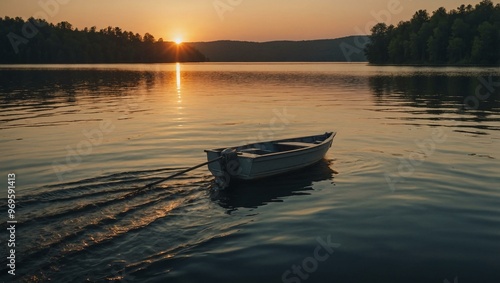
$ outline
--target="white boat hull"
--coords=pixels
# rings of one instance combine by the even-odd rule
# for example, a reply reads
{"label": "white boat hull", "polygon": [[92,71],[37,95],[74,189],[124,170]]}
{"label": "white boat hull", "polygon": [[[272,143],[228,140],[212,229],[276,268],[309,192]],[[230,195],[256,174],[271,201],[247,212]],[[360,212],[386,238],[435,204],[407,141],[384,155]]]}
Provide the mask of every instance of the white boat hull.
{"label": "white boat hull", "polygon": [[[227,177],[244,180],[251,180],[263,178],[298,170],[311,165],[323,159],[329,148],[331,147],[333,139],[336,133],[332,132],[321,135],[303,137],[258,143],[244,145],[233,148],[236,153],[233,160],[226,162],[214,162],[209,164],[208,167],[212,174],[217,177]],[[208,161],[222,157],[223,147],[218,149],[206,150]]]}

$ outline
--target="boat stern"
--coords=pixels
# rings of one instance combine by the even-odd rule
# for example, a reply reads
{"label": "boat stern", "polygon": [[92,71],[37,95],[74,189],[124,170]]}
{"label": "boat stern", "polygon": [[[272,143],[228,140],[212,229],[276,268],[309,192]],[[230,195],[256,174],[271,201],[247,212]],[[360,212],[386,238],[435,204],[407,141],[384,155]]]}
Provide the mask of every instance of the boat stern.
{"label": "boat stern", "polygon": [[[220,162],[213,162],[208,164],[208,168],[211,173],[215,176],[219,176],[223,175],[224,171],[222,167]],[[215,160],[221,156],[221,151],[213,150],[205,150],[205,151],[207,155],[207,161]]]}

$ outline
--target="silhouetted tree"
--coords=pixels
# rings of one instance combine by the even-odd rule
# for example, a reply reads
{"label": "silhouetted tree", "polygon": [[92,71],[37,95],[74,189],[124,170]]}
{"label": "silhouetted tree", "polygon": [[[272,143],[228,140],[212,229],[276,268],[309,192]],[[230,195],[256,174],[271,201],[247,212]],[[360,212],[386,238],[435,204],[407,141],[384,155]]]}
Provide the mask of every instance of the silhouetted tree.
{"label": "silhouetted tree", "polygon": [[429,21],[429,16],[426,10],[420,10],[415,13],[410,22],[411,27],[410,42],[410,55],[412,61],[418,61],[423,59],[427,57],[427,39],[431,32]]}
{"label": "silhouetted tree", "polygon": [[371,30],[372,33],[370,37],[370,41],[367,45],[365,50],[365,54],[370,63],[384,63],[388,61],[389,57],[388,53],[389,37],[393,28],[392,24],[389,28],[385,23],[377,23]]}

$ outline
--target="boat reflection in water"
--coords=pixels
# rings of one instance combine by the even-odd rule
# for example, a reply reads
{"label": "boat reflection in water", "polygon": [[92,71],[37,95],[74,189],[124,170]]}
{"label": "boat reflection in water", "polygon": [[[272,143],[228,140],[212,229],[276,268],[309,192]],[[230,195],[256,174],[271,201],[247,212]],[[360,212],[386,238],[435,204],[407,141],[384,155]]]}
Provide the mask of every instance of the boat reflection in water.
{"label": "boat reflection in water", "polygon": [[334,161],[323,159],[318,162],[306,168],[296,171],[267,178],[250,181],[233,181],[230,188],[223,190],[213,190],[212,196],[212,200],[216,202],[222,207],[226,209],[229,214],[241,208],[256,208],[274,202],[283,202],[286,197],[297,195],[309,195],[313,190],[313,183],[332,179],[333,183],[334,175],[338,173],[330,168]]}

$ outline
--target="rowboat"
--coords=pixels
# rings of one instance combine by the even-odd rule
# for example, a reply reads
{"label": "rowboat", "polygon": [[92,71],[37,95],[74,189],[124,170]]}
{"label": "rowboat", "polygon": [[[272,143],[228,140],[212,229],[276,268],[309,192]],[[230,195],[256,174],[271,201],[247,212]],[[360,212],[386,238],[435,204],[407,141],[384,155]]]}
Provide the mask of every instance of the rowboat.
{"label": "rowboat", "polygon": [[264,178],[301,169],[316,163],[323,159],[328,150],[331,146],[336,133],[334,132],[327,132],[323,134],[293,138],[247,144],[235,147],[211,149],[205,150],[208,161],[208,169],[216,178],[216,182],[222,189],[228,186],[231,179],[242,180],[252,180]]}

